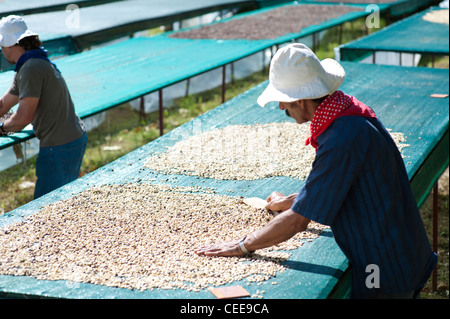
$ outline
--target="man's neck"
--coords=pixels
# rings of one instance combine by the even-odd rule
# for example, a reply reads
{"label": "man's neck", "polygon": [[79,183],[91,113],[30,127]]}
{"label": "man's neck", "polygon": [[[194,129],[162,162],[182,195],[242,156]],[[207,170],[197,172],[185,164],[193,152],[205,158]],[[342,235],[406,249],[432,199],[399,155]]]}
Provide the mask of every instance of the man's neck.
{"label": "man's neck", "polygon": [[14,64],[16,64],[20,57],[26,52],[22,47],[18,46],[14,47],[12,58],[14,62]]}

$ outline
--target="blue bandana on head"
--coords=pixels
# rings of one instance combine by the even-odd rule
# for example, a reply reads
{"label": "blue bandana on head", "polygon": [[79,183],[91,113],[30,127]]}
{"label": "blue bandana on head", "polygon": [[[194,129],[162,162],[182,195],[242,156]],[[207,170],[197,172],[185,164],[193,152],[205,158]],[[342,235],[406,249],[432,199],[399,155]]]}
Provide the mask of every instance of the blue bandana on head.
{"label": "blue bandana on head", "polygon": [[49,60],[47,51],[45,50],[41,47],[40,49],[36,49],[27,51],[19,58],[15,66],[15,72],[18,72],[25,62],[32,58],[37,58],[45,60],[52,64],[56,70],[60,73],[62,73],[60,71],[53,62]]}

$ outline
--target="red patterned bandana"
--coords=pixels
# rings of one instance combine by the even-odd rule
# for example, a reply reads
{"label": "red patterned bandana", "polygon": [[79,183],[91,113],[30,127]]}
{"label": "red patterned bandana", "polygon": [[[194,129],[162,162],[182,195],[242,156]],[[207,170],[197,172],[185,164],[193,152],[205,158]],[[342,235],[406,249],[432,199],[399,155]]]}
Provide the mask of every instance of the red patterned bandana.
{"label": "red patterned bandana", "polygon": [[341,91],[337,91],[325,99],[318,107],[314,114],[313,120],[311,122],[310,127],[311,135],[305,142],[306,145],[310,144],[317,150],[318,146],[317,139],[320,134],[324,132],[335,119],[341,116],[360,116],[376,118],[376,116],[373,110],[353,97],[345,94]]}

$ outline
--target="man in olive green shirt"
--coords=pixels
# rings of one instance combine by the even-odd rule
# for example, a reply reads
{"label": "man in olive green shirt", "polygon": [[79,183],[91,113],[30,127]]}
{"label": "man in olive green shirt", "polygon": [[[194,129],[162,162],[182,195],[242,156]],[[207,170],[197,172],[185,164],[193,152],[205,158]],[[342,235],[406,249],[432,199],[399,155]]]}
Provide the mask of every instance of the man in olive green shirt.
{"label": "man in olive green shirt", "polygon": [[36,164],[36,171],[37,179],[35,191],[35,199],[57,188],[78,178],[79,173],[87,142],[87,137],[83,123],[75,113],[74,105],[65,81],[55,64],[48,59],[47,54],[41,47],[41,43],[37,35],[29,30],[21,17],[17,16],[9,16],[0,20],[0,45],[4,56],[11,64],[15,64],[15,74],[12,85],[0,100],[0,118],[19,102],[18,110],[9,118],[0,125],[0,134],[5,135],[12,132],[18,132],[31,123],[35,134],[40,142],[40,149]]}

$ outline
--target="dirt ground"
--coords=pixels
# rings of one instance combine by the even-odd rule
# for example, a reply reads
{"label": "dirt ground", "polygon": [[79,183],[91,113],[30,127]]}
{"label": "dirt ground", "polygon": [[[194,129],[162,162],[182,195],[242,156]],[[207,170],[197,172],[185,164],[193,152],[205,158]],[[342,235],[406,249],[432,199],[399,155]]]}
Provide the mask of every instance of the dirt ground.
{"label": "dirt ground", "polygon": [[[445,171],[441,176],[438,182],[438,201],[437,236],[437,249],[438,259],[436,285],[434,288],[433,285],[432,277],[429,279],[422,292],[422,297],[425,299],[449,299],[449,223],[449,167]],[[433,196],[431,193],[421,209],[421,213],[428,236],[431,244],[433,243]]]}
{"label": "dirt ground", "polygon": [[443,195],[449,195],[449,169],[448,166],[446,170],[440,178],[438,183],[439,193]]}

